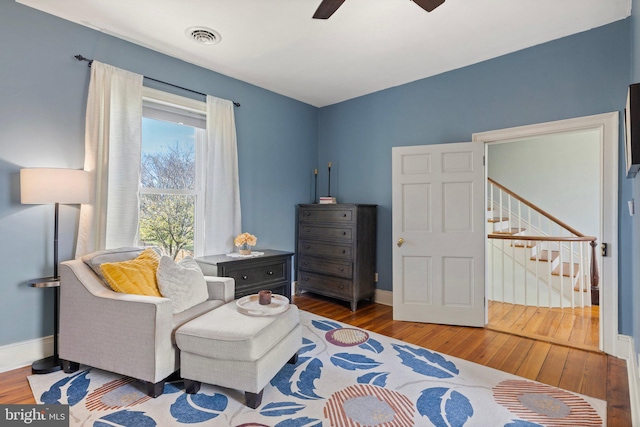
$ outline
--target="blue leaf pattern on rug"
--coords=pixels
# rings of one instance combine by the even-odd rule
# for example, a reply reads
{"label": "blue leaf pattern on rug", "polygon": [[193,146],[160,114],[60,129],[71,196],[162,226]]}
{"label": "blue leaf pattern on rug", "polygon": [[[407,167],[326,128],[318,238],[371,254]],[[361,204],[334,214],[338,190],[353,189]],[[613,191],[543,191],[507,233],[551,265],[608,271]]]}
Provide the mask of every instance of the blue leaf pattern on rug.
{"label": "blue leaf pattern on rug", "polygon": [[71,406],[75,405],[83,399],[88,393],[88,389],[90,381],[87,377],[88,372],[90,371],[86,371],[73,379],[67,391],[67,400],[69,405]]}
{"label": "blue leaf pattern on rug", "polygon": [[416,403],[418,411],[422,416],[427,416],[432,423],[437,427],[462,427],[466,422],[474,413],[473,408],[468,398],[456,391],[442,387],[437,387],[423,390]]}
{"label": "blue leaf pattern on rug", "polygon": [[340,324],[329,320],[314,320],[310,323],[318,329],[325,331],[329,331],[335,329],[340,329],[344,326]]}
{"label": "blue leaf pattern on rug", "polygon": [[304,418],[292,419],[283,421],[278,423],[273,427],[322,427],[322,421],[305,417]]}
{"label": "blue leaf pattern on rug", "polygon": [[177,381],[175,382],[169,382],[165,384],[163,394],[171,394],[180,392],[184,390],[184,382],[182,381]]}
{"label": "blue leaf pattern on rug", "polygon": [[362,355],[357,354],[345,353],[338,353],[330,357],[331,362],[336,366],[349,370],[361,370],[372,369],[377,367],[381,365],[381,363]]}
{"label": "blue leaf pattern on rug", "polygon": [[178,421],[184,423],[197,423],[207,421],[217,417],[227,408],[228,399],[225,395],[219,394],[210,395],[199,393],[190,395],[185,393],[179,396],[177,400],[171,405],[170,410],[171,415]]}
{"label": "blue leaf pattern on rug", "polygon": [[422,348],[417,348],[407,345],[392,344],[401,359],[403,364],[409,367],[415,372],[428,376],[439,378],[450,378],[459,373],[454,363],[447,360],[441,355]]}
{"label": "blue leaf pattern on rug", "polygon": [[507,424],[503,427],[545,427],[539,424],[526,421],[522,420],[513,420],[513,422]]}
{"label": "blue leaf pattern on rug", "polygon": [[297,364],[286,364],[276,375],[270,383],[286,396],[290,396],[306,400],[323,399],[315,393],[315,388],[314,381],[320,377],[323,365],[319,358],[299,357]]}
{"label": "blue leaf pattern on rug", "polygon": [[368,384],[375,385],[381,387],[385,387],[387,378],[390,373],[380,372],[372,372],[359,377],[358,376],[357,382],[361,384]]}
{"label": "blue leaf pattern on rug", "polygon": [[311,351],[315,349],[316,348],[316,344],[312,341],[306,338],[303,338],[302,344],[303,344],[299,351],[298,350],[298,355],[300,355]]}
{"label": "blue leaf pattern on rug", "polygon": [[270,403],[264,406],[260,412],[263,415],[272,417],[286,415],[291,415],[296,413],[304,409],[306,406],[295,402],[280,402],[278,403]]}
{"label": "blue leaf pattern on rug", "polygon": [[[79,402],[86,396],[88,388],[89,381],[86,377],[90,370],[85,371],[82,371],[70,377],[64,378],[53,384],[47,391],[43,392],[40,398],[41,401],[46,404],[60,404],[61,394],[62,393],[61,388],[71,381],[70,386],[67,391],[67,401],[65,402],[72,406]],[[77,386],[75,384],[77,380]]]}
{"label": "blue leaf pattern on rug", "polygon": [[384,350],[384,348],[381,343],[374,339],[370,338],[366,342],[358,346],[361,348],[365,350],[371,351],[378,354],[382,353]]}
{"label": "blue leaf pattern on rug", "polygon": [[135,426],[138,427],[154,427],[158,424],[154,420],[140,411],[122,410],[105,416],[94,422],[93,427]]}

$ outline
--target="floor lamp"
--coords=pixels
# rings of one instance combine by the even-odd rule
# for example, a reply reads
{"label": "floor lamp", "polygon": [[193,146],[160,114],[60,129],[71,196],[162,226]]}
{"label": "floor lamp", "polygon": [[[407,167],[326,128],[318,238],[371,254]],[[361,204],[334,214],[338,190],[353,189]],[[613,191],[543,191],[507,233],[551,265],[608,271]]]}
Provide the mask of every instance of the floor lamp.
{"label": "floor lamp", "polygon": [[88,203],[90,198],[88,173],[82,170],[38,168],[20,170],[21,204],[55,204],[54,229],[54,253],[53,276],[28,281],[32,287],[49,288],[54,288],[54,347],[53,356],[36,361],[32,365],[32,373],[39,374],[53,372],[61,369],[58,353],[59,309],[59,289],[60,283],[58,271],[58,242],[59,204],[75,204]]}

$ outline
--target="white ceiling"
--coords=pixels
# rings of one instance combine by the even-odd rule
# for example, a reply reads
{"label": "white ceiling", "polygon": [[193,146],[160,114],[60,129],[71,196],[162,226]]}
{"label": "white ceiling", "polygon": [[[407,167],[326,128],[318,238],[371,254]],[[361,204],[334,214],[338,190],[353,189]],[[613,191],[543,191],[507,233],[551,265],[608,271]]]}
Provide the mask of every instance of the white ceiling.
{"label": "white ceiling", "polygon": [[[324,106],[438,74],[623,19],[630,15],[632,0],[449,0],[429,14],[409,0],[347,0],[329,20],[315,20],[311,18],[321,0],[15,0],[20,3],[258,86],[318,107]],[[221,43],[214,45],[199,45],[185,35],[186,28],[204,26],[221,33]],[[69,54],[88,54],[82,51]]]}

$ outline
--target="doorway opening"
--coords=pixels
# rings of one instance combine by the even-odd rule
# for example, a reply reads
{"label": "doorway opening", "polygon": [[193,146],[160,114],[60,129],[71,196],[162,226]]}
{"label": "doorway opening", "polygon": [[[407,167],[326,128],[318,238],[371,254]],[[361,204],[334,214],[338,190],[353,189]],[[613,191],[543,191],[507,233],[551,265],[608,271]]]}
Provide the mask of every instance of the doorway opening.
{"label": "doorway opening", "polygon": [[[555,216],[574,223],[572,227],[580,230],[584,235],[596,237],[599,246],[605,242],[609,248],[617,248],[617,191],[618,113],[600,115],[474,134],[473,141],[485,143],[486,175],[513,191],[555,213]],[[542,292],[536,288],[540,281],[530,278],[532,266],[515,267],[516,263],[496,274],[496,260],[504,255],[487,238],[486,257],[487,267],[486,271],[487,327],[506,330],[513,333],[594,350],[601,350],[615,355],[615,341],[617,334],[617,255],[611,249],[607,257],[600,256],[599,249],[596,257],[600,275],[600,293],[596,298],[596,304],[589,304],[591,298],[581,298],[585,287],[569,278],[570,283],[568,295],[549,280]],[[528,260],[533,258],[532,265],[539,269],[540,259],[564,250],[554,251],[552,247],[544,249],[537,248],[538,254],[531,255],[532,248],[526,243],[521,255],[514,255],[516,240],[512,240],[507,246],[501,246],[503,252],[511,252],[513,258]],[[505,276],[518,283],[504,287]],[[579,250],[565,249],[566,259]],[[494,288],[496,275],[500,278],[502,287]],[[520,224],[512,229],[517,233],[524,227]],[[575,298],[587,303],[573,304]],[[515,289],[521,289],[521,296],[516,295]],[[528,217],[525,221],[531,229],[531,222]],[[575,271],[576,278],[584,275]],[[519,277],[514,271],[522,270]],[[572,300],[568,307],[567,297]]]}
{"label": "doorway opening", "polygon": [[601,157],[599,130],[589,129],[580,131],[551,134],[513,141],[488,143],[486,160],[488,181],[487,222],[488,243],[487,248],[487,268],[488,328],[589,350],[599,350],[599,299],[596,291],[591,290],[592,282],[598,273],[598,259],[591,256],[591,252],[601,240],[601,218],[600,177]]}

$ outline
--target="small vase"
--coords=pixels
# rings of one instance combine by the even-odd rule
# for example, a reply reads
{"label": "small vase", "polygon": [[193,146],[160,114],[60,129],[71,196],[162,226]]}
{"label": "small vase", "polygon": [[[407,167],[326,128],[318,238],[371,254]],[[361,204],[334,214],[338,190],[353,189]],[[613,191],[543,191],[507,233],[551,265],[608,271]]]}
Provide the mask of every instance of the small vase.
{"label": "small vase", "polygon": [[242,255],[250,255],[251,253],[251,247],[247,244],[246,243],[241,246],[240,245],[239,253]]}

